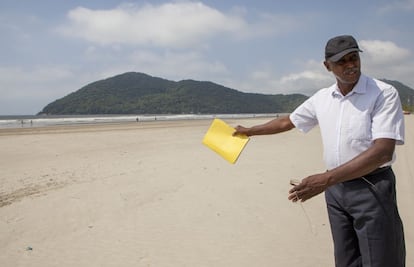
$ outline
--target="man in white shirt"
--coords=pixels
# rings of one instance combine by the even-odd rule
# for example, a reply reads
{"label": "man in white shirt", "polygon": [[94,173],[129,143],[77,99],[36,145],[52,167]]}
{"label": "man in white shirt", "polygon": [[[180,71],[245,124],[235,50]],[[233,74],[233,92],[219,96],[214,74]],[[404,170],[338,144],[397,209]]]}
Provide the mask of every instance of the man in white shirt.
{"label": "man in white shirt", "polygon": [[238,125],[234,134],[245,134],[249,136],[281,133],[296,128],[306,133],[318,124],[321,130],[324,151],[324,159],[327,171],[306,177],[289,191],[288,199],[294,201],[305,201],[323,192],[325,195],[334,243],[336,267],[352,266],[399,267],[405,266],[405,247],[403,227],[397,208],[395,186],[395,177],[390,165],[395,161],[395,145],[402,145],[404,141],[404,120],[398,92],[392,86],[361,74],[359,52],[361,52],[355,39],[347,34],[330,39],[326,44],[324,66],[336,76],[336,83],[328,88],[321,89],[302,104],[290,115],[277,118],[266,123],[247,128]]}

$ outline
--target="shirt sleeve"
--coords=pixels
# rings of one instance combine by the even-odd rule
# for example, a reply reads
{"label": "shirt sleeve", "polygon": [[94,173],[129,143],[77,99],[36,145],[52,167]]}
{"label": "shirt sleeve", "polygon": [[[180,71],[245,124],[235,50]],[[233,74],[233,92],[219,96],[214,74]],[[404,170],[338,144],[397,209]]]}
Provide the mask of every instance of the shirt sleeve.
{"label": "shirt sleeve", "polygon": [[404,144],[404,132],[405,128],[404,121],[404,116],[402,111],[401,102],[397,90],[391,86],[383,90],[382,94],[378,95],[378,99],[373,111],[372,122],[372,135],[373,139],[386,138],[392,139],[396,140],[396,144],[400,145]]}
{"label": "shirt sleeve", "polygon": [[291,113],[289,117],[292,122],[295,126],[295,127],[301,131],[306,133],[308,132],[318,124],[318,122],[314,106],[315,96],[312,96],[304,102]]}

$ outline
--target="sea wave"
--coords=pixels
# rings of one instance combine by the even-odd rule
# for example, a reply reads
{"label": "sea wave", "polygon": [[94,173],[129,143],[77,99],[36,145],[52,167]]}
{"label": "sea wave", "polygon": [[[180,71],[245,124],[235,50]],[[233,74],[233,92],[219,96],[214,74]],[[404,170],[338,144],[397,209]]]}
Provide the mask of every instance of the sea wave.
{"label": "sea wave", "polygon": [[234,118],[272,117],[279,114],[271,113],[273,114],[176,114],[172,115],[168,114],[150,115],[68,115],[56,116],[58,115],[47,116],[43,115],[39,116],[0,116],[0,129],[11,128],[45,127],[49,126],[64,125],[91,124],[108,123],[134,122],[157,121],[180,120],[195,120],[219,118],[225,119]]}

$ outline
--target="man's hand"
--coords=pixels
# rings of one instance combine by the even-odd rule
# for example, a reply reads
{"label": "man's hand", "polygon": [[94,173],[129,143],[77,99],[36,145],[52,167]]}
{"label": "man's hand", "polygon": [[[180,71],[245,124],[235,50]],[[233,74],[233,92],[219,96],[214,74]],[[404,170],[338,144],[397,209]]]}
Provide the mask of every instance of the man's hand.
{"label": "man's hand", "polygon": [[303,202],[325,191],[329,185],[328,184],[328,178],[325,172],[321,174],[317,174],[309,176],[303,179],[299,184],[294,186],[293,188],[289,190],[289,194],[288,199],[294,202],[299,201]]}
{"label": "man's hand", "polygon": [[250,136],[249,133],[248,134],[250,128],[248,128],[238,125],[235,129],[235,133],[234,131],[233,136],[239,135],[243,135]]}

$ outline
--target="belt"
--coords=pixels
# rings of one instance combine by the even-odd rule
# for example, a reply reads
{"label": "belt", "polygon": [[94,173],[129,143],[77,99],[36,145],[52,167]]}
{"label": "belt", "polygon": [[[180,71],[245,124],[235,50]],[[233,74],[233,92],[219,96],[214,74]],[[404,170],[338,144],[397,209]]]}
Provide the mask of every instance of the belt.
{"label": "belt", "polygon": [[364,177],[368,177],[379,174],[387,170],[391,169],[391,166],[384,166],[386,167],[382,167],[378,168],[371,172],[363,176]]}
{"label": "belt", "polygon": [[347,184],[354,183],[362,180],[358,179],[359,178],[361,178],[367,181],[367,179],[369,180],[374,177],[374,176],[379,174],[383,172],[391,169],[391,166],[388,166],[384,167],[378,168],[371,172],[367,174],[357,178],[346,181],[342,182],[343,184]]}

